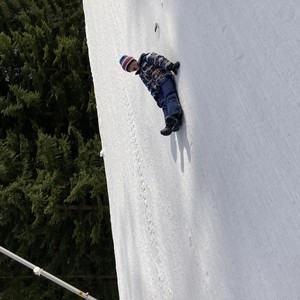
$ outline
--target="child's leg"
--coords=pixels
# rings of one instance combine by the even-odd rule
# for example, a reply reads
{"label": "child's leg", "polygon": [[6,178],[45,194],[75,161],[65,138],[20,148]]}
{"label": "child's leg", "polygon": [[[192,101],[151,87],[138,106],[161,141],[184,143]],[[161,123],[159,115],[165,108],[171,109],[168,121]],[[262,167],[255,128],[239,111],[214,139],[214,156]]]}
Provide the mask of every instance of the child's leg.
{"label": "child's leg", "polygon": [[162,109],[163,107],[165,118],[169,116],[175,116],[180,118],[181,120],[182,112],[182,111],[177,92],[176,86],[173,78],[167,78],[163,83],[161,86],[161,90],[163,95],[163,99],[161,99]]}
{"label": "child's leg", "polygon": [[169,135],[173,132],[178,131],[181,124],[182,116],[182,111],[177,92],[175,83],[173,78],[167,78],[161,86],[159,95],[160,97],[160,103],[163,110],[165,119],[166,127],[162,129],[160,133],[165,136]]}
{"label": "child's leg", "polygon": [[168,111],[167,102],[164,96],[164,94],[162,88],[160,88],[159,92],[159,96],[160,100],[158,101],[160,101],[160,105],[163,111],[164,115],[164,119],[166,119],[168,115]]}

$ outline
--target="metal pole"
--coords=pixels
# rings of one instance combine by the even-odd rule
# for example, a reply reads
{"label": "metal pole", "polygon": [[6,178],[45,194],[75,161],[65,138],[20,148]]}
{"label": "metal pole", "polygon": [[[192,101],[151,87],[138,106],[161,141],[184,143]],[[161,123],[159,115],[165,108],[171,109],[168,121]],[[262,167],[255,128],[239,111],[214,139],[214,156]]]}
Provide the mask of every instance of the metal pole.
{"label": "metal pole", "polygon": [[83,298],[89,300],[98,300],[87,293],[85,293],[71,285],[65,282],[49,273],[29,262],[19,256],[0,246],[0,252],[9,257],[20,263],[33,270],[34,274],[38,276],[43,276],[48,279],[70,291]]}

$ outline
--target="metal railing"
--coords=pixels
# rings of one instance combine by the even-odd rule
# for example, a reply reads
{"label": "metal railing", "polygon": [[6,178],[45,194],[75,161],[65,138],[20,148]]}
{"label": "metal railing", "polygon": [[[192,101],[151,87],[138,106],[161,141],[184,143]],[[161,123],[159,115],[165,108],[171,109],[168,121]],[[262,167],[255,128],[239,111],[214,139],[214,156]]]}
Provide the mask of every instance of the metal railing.
{"label": "metal railing", "polygon": [[38,276],[42,276],[48,279],[66,289],[85,299],[92,300],[98,300],[87,293],[85,293],[71,285],[45,271],[41,268],[31,263],[17,255],[4,248],[0,246],[0,252],[18,262],[33,270],[34,274]]}

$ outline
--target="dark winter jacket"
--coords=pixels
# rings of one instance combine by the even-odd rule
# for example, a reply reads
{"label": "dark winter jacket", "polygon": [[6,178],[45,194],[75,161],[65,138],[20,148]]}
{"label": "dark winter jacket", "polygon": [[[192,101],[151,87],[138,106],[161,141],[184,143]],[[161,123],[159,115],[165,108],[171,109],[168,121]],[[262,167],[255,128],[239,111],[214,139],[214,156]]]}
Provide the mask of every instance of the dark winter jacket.
{"label": "dark winter jacket", "polygon": [[151,53],[142,54],[138,60],[138,64],[140,68],[136,73],[136,75],[139,75],[141,79],[151,93],[151,94],[157,102],[159,99],[159,89],[162,83],[165,79],[169,77],[173,77],[172,72],[167,70],[171,63],[170,61],[163,56],[153,52]]}

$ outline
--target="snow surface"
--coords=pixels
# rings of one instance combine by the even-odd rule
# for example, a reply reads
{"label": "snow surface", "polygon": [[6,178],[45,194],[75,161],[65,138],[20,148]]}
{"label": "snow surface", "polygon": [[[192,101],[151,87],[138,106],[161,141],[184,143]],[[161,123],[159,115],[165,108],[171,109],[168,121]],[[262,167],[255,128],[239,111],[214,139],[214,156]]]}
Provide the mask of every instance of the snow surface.
{"label": "snow surface", "polygon": [[[300,2],[295,0],[225,0],[185,0],[113,0],[84,0],[88,46],[94,82],[102,143],[105,148],[105,163],[109,195],[120,299],[179,299],[300,300],[300,160]],[[167,138],[158,133],[164,126],[163,115],[138,77],[122,70],[118,62],[123,53],[138,58],[141,53],[154,51],[182,64],[176,80],[185,116],[184,125],[179,132]],[[160,30],[154,31],[156,22]]]}

